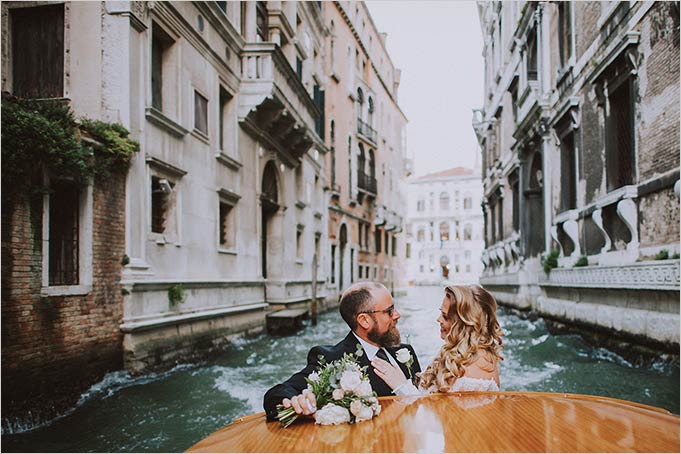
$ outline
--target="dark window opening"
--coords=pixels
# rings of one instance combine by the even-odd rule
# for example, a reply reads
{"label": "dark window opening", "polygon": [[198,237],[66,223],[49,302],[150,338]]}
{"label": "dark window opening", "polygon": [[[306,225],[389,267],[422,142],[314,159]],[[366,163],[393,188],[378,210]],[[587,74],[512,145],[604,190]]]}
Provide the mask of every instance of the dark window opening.
{"label": "dark window opening", "polygon": [[559,42],[560,60],[561,66],[568,65],[567,64],[572,52],[572,36],[570,11],[571,7],[570,2],[558,2],[558,13],[559,19],[558,28],[559,26],[558,34]]}
{"label": "dark window opening", "polygon": [[173,184],[167,180],[156,176],[152,176],[151,183],[151,231],[155,233],[164,233],[166,229],[166,223],[169,207],[169,194],[172,189]]}
{"label": "dark window opening", "polygon": [[49,285],[76,285],[79,281],[79,205],[80,191],[76,185],[66,182],[57,182],[52,185],[49,200]]}
{"label": "dark window opening", "polygon": [[221,246],[231,246],[229,239],[229,217],[233,206],[221,202],[219,206],[219,241]]}
{"label": "dark window opening", "polygon": [[527,76],[528,80],[533,81],[537,80],[538,57],[537,38],[536,28],[534,28],[528,33],[527,40]]}
{"label": "dark window opening", "polygon": [[575,157],[574,132],[571,131],[562,137],[560,146],[561,152],[561,207],[562,211],[576,208],[577,198],[576,164]]}
{"label": "dark window opening", "polygon": [[609,106],[607,110],[605,125],[606,129],[606,155],[607,177],[607,190],[610,191],[626,185],[633,184],[634,178],[634,111],[632,91],[633,83],[631,78],[626,78],[620,85],[609,93],[608,100]]}
{"label": "dark window opening", "polygon": [[154,23],[152,27],[152,60],[151,64],[152,100],[152,106],[160,111],[163,109],[163,72],[164,60],[166,59],[168,51],[174,42],[171,37],[156,24]]}
{"label": "dark window opening", "polygon": [[325,117],[324,113],[325,109],[325,91],[320,88],[316,83],[313,89],[313,99],[315,104],[319,110],[319,114],[315,118],[315,130],[317,134],[320,138],[324,138],[324,133]]}
{"label": "dark window opening", "polygon": [[303,74],[303,63],[301,59],[297,55],[296,60],[296,73],[298,77],[299,80],[302,80]]}
{"label": "dark window opening", "polygon": [[259,42],[264,42],[268,41],[268,29],[267,6],[267,1],[257,1],[256,12],[256,25],[257,35],[259,39]]}
{"label": "dark window opening", "polygon": [[375,253],[378,255],[381,251],[381,245],[382,235],[380,229],[377,228],[374,233]]}
{"label": "dark window opening", "polygon": [[14,94],[25,97],[63,97],[64,47],[64,4],[25,8],[18,8],[10,10],[12,49],[12,82]]}

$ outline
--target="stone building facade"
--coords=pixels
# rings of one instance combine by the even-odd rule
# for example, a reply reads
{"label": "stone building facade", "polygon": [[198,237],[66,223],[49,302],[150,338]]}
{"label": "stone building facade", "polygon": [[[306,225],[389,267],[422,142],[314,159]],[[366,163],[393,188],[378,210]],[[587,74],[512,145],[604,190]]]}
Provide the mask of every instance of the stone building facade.
{"label": "stone building facade", "polygon": [[[482,149],[486,248],[482,258],[486,266],[481,280],[503,303],[536,310],[549,317],[608,333],[614,336],[679,352],[679,2],[479,2],[478,8],[485,45],[484,52],[486,75],[483,108],[475,114],[473,124]],[[557,263],[547,260],[553,251]]]}
{"label": "stone building facade", "polygon": [[405,215],[405,189],[402,182],[411,162],[406,157],[406,118],[399,106],[397,98],[401,71],[393,66],[385,46],[386,35],[379,33],[364,2],[322,2],[324,23],[329,34],[326,44],[326,60],[328,79],[326,91],[326,135],[328,147],[326,177],[328,184],[328,243],[325,255],[328,294],[336,298],[350,283],[359,280],[371,280],[383,282],[389,289],[397,291],[405,287],[405,270],[406,245],[403,232]]}
{"label": "stone building facade", "polygon": [[[82,185],[60,174],[44,171],[45,190],[17,193],[2,180],[2,432],[24,428],[53,417],[73,405],[80,394],[107,372],[123,367],[123,336],[119,328],[123,315],[123,298],[121,290],[122,263],[125,253],[125,223],[126,181],[124,172],[115,172]],[[2,92],[22,97],[39,97],[68,103],[76,116],[109,121],[117,119],[107,99],[111,94],[110,80],[98,64],[82,64],[98,59],[103,49],[117,47],[115,37],[102,34],[98,27],[89,27],[101,21],[100,3],[2,2]]]}
{"label": "stone building facade", "polygon": [[484,248],[483,232],[484,228],[482,209],[482,185],[479,167],[475,169],[458,167],[412,179],[408,184],[408,198],[406,232],[409,255],[407,268],[409,282],[415,285],[446,285],[450,282],[459,284],[468,283],[478,283],[482,268],[481,256]]}
{"label": "stone building facade", "polygon": [[322,268],[318,262],[325,236],[325,202],[322,196],[326,147],[323,141],[325,76],[323,59],[325,31],[318,2],[157,2],[150,4],[133,2],[107,34],[118,33],[129,54],[121,53],[115,67],[130,74],[130,97],[125,97],[121,110],[129,113],[130,128],[138,134],[142,151],[129,173],[126,212],[126,253],[131,259],[122,276],[126,293],[122,325],[126,368],[136,371],[163,365],[222,346],[232,334],[263,327],[265,311],[288,307],[306,307],[314,299],[324,301]]}

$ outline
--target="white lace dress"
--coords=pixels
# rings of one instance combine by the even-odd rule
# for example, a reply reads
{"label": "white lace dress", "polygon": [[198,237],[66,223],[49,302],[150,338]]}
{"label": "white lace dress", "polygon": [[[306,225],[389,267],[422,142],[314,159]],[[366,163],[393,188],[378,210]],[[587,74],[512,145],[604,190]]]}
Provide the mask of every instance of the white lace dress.
{"label": "white lace dress", "polygon": [[[491,379],[486,379],[466,377],[462,377],[457,379],[449,391],[454,392],[481,391],[499,391],[500,389],[495,380]],[[409,380],[407,382],[394,390],[394,394],[401,396],[408,395],[428,394],[427,390],[420,388],[417,389]]]}

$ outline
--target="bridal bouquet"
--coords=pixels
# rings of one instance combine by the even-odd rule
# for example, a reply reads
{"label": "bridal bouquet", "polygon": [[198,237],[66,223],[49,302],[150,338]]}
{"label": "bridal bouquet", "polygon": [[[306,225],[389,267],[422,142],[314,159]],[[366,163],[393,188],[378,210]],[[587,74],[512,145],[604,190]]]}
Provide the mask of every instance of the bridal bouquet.
{"label": "bridal bouquet", "polygon": [[[361,368],[357,362],[357,358],[363,353],[360,344],[355,354],[345,354],[341,359],[328,363],[320,355],[319,360],[320,368],[306,378],[308,385],[307,389],[315,395],[318,410],[314,415],[316,424],[325,425],[347,423],[353,423],[371,419],[382,411],[375,393],[372,389],[366,371],[367,366]],[[281,404],[277,406],[279,420],[282,427],[287,427],[297,419],[298,415],[292,407],[286,408]]]}

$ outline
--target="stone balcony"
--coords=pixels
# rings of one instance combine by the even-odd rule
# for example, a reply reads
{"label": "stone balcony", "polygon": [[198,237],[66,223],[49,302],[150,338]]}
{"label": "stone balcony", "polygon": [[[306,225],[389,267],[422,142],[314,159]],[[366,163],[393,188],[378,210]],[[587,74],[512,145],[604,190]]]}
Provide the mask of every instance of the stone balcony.
{"label": "stone balcony", "polygon": [[[607,194],[584,208],[566,211],[555,216],[551,230],[552,237],[559,246],[559,265],[569,267],[574,265],[581,256],[588,256],[588,264],[609,265],[635,263],[639,257],[639,242],[638,229],[639,219],[637,206],[638,186],[632,185],[620,188]],[[583,244],[584,232],[589,232],[589,244]]]}
{"label": "stone balcony", "polygon": [[298,159],[313,146],[322,152],[327,151],[323,141],[315,131],[315,120],[323,115],[278,46],[273,43],[247,43],[242,52],[241,87],[238,112],[239,120],[248,132],[263,139],[266,143],[277,151],[287,165],[295,166]]}

